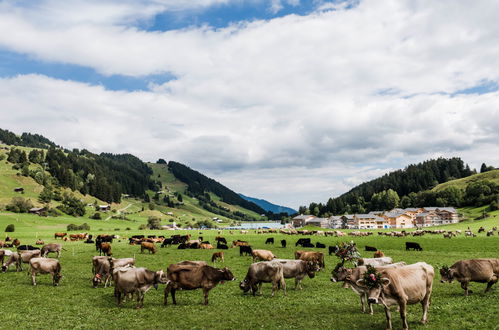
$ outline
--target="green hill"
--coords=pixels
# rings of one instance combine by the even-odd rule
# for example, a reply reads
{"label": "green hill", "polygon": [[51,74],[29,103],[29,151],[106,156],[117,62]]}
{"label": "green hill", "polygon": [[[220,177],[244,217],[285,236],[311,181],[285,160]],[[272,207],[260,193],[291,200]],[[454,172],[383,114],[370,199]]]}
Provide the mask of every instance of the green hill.
{"label": "green hill", "polygon": [[484,180],[490,181],[499,184],[499,170],[494,170],[486,172],[472,175],[467,177],[449,181],[438,185],[431,190],[437,192],[445,189],[452,186],[464,190],[466,186],[472,183]]}

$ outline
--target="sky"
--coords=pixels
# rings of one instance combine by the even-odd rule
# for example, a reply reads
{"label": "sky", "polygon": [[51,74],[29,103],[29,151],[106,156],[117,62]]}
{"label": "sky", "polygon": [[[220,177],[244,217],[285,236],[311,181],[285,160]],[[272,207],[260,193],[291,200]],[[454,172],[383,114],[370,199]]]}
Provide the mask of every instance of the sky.
{"label": "sky", "polygon": [[85,148],[93,152],[131,153],[146,161],[155,161],[159,158],[181,162],[240,193],[294,208],[338,196],[356,185],[408,165],[439,157],[460,157],[473,168],[479,168],[482,162],[499,167],[499,2],[494,0],[347,0],[72,0],[0,1],[0,127],[17,133],[28,132],[41,134],[67,148]]}

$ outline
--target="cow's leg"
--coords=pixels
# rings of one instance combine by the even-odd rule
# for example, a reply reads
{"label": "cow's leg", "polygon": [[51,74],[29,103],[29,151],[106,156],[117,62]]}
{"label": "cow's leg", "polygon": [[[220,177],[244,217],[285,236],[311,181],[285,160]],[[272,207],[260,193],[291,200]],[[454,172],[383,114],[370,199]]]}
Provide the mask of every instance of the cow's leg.
{"label": "cow's leg", "polygon": [[496,278],[491,280],[492,281],[489,281],[486,288],[484,292],[487,293],[489,291],[490,291],[491,288],[493,284],[495,284],[498,280],[497,276]]}
{"label": "cow's leg", "polygon": [[408,329],[407,317],[406,316],[406,303],[404,300],[403,302],[399,302],[399,306],[400,310],[399,309],[401,319],[402,321],[403,328],[404,330]]}
{"label": "cow's leg", "polygon": [[464,281],[466,282],[461,282],[461,286],[465,291],[465,296],[467,296],[471,293],[473,293],[473,291],[468,289],[468,286],[469,282]]}
{"label": "cow's leg", "polygon": [[366,312],[365,304],[365,300],[367,300],[367,297],[365,293],[360,293],[361,310],[363,314],[364,313]]}
{"label": "cow's leg", "polygon": [[178,304],[176,303],[176,299],[175,292],[176,294],[176,289],[172,287],[171,290],[172,301],[174,305]]}
{"label": "cow's leg", "polygon": [[167,299],[170,292],[170,284],[167,284],[164,291],[164,305],[167,305]]}
{"label": "cow's leg", "polygon": [[[275,292],[278,288],[279,282],[277,281],[273,281],[272,284],[272,292],[271,296],[274,297],[275,293]],[[260,285],[261,287],[261,282]]]}
{"label": "cow's leg", "polygon": [[286,285],[286,283],[284,278],[283,276],[280,280],[281,286],[284,292],[284,296],[287,296]]}
{"label": "cow's leg", "polygon": [[203,288],[204,300],[204,305],[208,305],[208,296],[210,289],[208,288]]}
{"label": "cow's leg", "polygon": [[135,308],[138,309],[142,308],[143,304],[144,294],[141,290],[137,290],[136,292],[137,296],[137,304]]}
{"label": "cow's leg", "polygon": [[36,281],[35,276],[36,278],[36,274],[33,270],[31,273],[32,281],[32,285],[36,286]]}
{"label": "cow's leg", "polygon": [[421,301],[423,312],[422,318],[420,322],[423,324],[426,324],[428,320],[428,310],[430,302],[430,294],[427,294],[423,299],[422,303]]}
{"label": "cow's leg", "polygon": [[389,307],[384,303],[383,304],[385,309],[385,313],[387,322],[386,329],[388,330],[392,329],[391,314]]}

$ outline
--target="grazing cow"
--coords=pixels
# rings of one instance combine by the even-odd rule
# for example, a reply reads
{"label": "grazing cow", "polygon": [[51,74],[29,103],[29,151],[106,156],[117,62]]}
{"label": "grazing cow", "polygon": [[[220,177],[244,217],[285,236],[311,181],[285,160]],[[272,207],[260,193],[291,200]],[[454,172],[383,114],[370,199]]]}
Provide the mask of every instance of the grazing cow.
{"label": "grazing cow", "polygon": [[43,240],[38,239],[35,243],[35,245],[44,245],[45,244]]}
{"label": "grazing cow", "polygon": [[328,249],[329,255],[331,255],[337,252],[338,251],[338,247],[336,246],[329,246]]}
{"label": "grazing cow", "polygon": [[66,250],[62,248],[62,244],[54,243],[50,243],[45,245],[41,248],[41,256],[43,257],[47,257],[48,253],[57,253],[57,258],[59,258],[61,253],[61,250]]}
{"label": "grazing cow", "polygon": [[122,293],[124,297],[128,294],[137,294],[137,303],[136,308],[142,308],[145,294],[153,285],[157,289],[159,284],[163,284],[167,283],[167,278],[162,270],[156,271],[152,271],[145,268],[122,267],[113,272],[113,279],[115,286],[114,294],[116,299],[117,305],[120,306],[122,302]]}
{"label": "grazing cow", "polygon": [[316,263],[308,261],[299,260],[283,259],[274,259],[274,261],[280,262],[283,266],[283,274],[284,278],[295,278],[295,291],[299,287],[300,291],[302,289],[301,282],[306,275],[308,275],[310,279],[315,277],[315,272],[319,270]]}
{"label": "grazing cow", "polygon": [[274,244],[274,238],[272,237],[268,238],[267,238],[265,242],[265,244]]}
{"label": "grazing cow", "polygon": [[419,251],[421,251],[423,250],[419,243],[415,242],[407,242],[405,243],[406,247],[406,251],[410,250],[411,249]]}
{"label": "grazing cow", "polygon": [[252,255],[252,250],[251,246],[241,246],[239,247],[240,251],[240,256],[243,256],[243,252],[244,253],[247,255]]}
{"label": "grazing cow", "polygon": [[141,253],[145,252],[143,251],[148,249],[149,253],[155,254],[157,249],[156,248],[155,244],[150,242],[142,242],[141,245]]}
{"label": "grazing cow", "polygon": [[304,247],[303,244],[307,243],[310,244],[311,244],[311,239],[309,238],[300,238],[295,244],[295,246],[301,245],[303,247]]}
{"label": "grazing cow", "polygon": [[224,262],[224,252],[214,252],[212,256],[211,261],[214,262],[217,260],[221,260],[219,261]]}
{"label": "grazing cow", "polygon": [[276,257],[272,252],[268,250],[256,249],[254,250],[252,250],[253,262],[260,261],[270,261]]}
{"label": "grazing cow", "polygon": [[378,250],[377,249],[376,247],[368,246],[366,244],[365,249],[365,251],[370,251],[374,252]]}
{"label": "grazing cow", "polygon": [[295,251],[295,259],[299,259],[307,261],[311,261],[317,263],[320,268],[324,268],[325,266],[324,257],[324,253],[320,252],[312,251]]}
{"label": "grazing cow", "polygon": [[217,247],[215,248],[220,249],[228,249],[228,246],[226,244],[222,244],[221,241],[218,241],[217,243]]}
{"label": "grazing cow", "polygon": [[489,232],[488,230],[486,235],[487,237],[492,236],[494,235],[494,231],[493,230],[489,230]]}
{"label": "grazing cow", "polygon": [[373,257],[376,258],[381,258],[385,256],[385,254],[380,250],[378,250],[375,252]]}
{"label": "grazing cow", "polygon": [[104,281],[104,287],[107,287],[110,282],[112,275],[113,269],[117,269],[123,267],[134,267],[135,263],[135,258],[122,258],[118,259],[105,256],[94,256],[92,259],[92,271],[94,275],[92,282],[95,289],[100,283]]}
{"label": "grazing cow", "polygon": [[370,265],[374,267],[383,266],[388,265],[393,263],[393,261],[391,257],[382,257],[378,258],[359,258],[358,261],[358,266],[359,266],[366,265],[364,266]]}
{"label": "grazing cow", "polygon": [[453,264],[450,268],[446,267],[440,268],[441,280],[442,283],[447,282],[451,283],[454,279],[461,283],[461,287],[465,290],[465,296],[469,295],[472,291],[468,289],[469,282],[488,283],[485,292],[488,292],[491,288],[491,286],[497,282],[499,277],[499,259],[491,258],[478,259],[460,260]]}
{"label": "grazing cow", "polygon": [[272,298],[274,295],[277,289],[282,288],[286,297],[286,285],[283,272],[284,268],[283,264],[277,261],[265,261],[251,264],[249,268],[246,276],[243,281],[240,282],[240,288],[245,293],[251,290],[254,297],[258,291],[260,295],[262,283],[272,283]]}
{"label": "grazing cow", "polygon": [[321,242],[317,242],[315,246],[317,248],[325,248],[326,247],[325,244],[319,243]]}
{"label": "grazing cow", "polygon": [[175,294],[176,290],[192,290],[200,288],[203,290],[204,300],[204,305],[208,305],[208,297],[209,291],[215,287],[219,283],[224,283],[224,281],[233,281],[235,278],[229,269],[226,267],[222,269],[215,268],[198,262],[191,263],[187,262],[182,262],[184,263],[173,264],[168,267],[167,274],[168,280],[169,280],[164,292],[164,305],[167,305],[167,298],[170,292],[171,293],[173,304],[176,304]]}
{"label": "grazing cow", "polygon": [[485,232],[485,228],[481,226],[478,230],[478,233]]}
{"label": "grazing cow", "polygon": [[35,250],[40,250],[40,248],[29,245],[19,245],[17,248],[18,251],[22,251]]}
{"label": "grazing cow", "polygon": [[406,305],[411,304],[422,303],[423,313],[421,323],[426,323],[428,319],[428,307],[429,307],[434,275],[434,270],[432,266],[423,262],[418,263],[397,268],[382,269],[380,273],[381,277],[376,283],[372,283],[368,286],[364,279],[357,280],[357,285],[369,287],[368,300],[371,303],[380,303],[384,305],[387,322],[387,329],[392,329],[391,315],[389,306],[396,304],[398,305],[403,326],[403,329],[408,329],[408,325],[406,315]]}
{"label": "grazing cow", "polygon": [[218,237],[215,237],[215,239],[218,243],[222,243],[226,245],[227,245],[227,242],[225,238],[220,236],[216,236]]}
{"label": "grazing cow", "polygon": [[[354,268],[346,268],[339,264],[332,272],[330,280],[333,282],[344,281],[344,283],[350,287],[355,293],[359,295],[361,304],[361,309],[362,313],[366,313],[366,304],[369,308],[369,314],[373,314],[372,304],[368,303],[368,288],[361,286],[357,285],[357,281],[362,277],[367,270],[367,266],[361,266]],[[399,262],[397,263],[379,267],[376,267],[377,270],[382,269],[393,267],[399,267],[407,265],[405,262]]]}
{"label": "grazing cow", "polygon": [[284,238],[282,241],[281,239],[281,244],[282,248],[286,248],[287,244],[286,240]]}
{"label": "grazing cow", "polygon": [[51,258],[44,258],[36,257],[29,260],[30,265],[32,281],[32,285],[36,286],[36,276],[39,272],[39,274],[52,274],[53,286],[58,286],[59,282],[62,277],[61,272],[61,266],[59,260]]}
{"label": "grazing cow", "polygon": [[61,238],[61,239],[65,237],[67,234],[68,233],[55,233],[54,235],[54,239]]}
{"label": "grazing cow", "polygon": [[105,254],[103,255],[107,256],[111,256],[112,254],[112,247],[110,243],[104,242],[106,243],[101,243],[100,246],[99,251],[99,255]]}
{"label": "grazing cow", "polygon": [[244,246],[249,246],[249,243],[247,241],[243,241],[237,240],[232,242],[232,246],[230,247],[234,247],[239,246],[239,247]]}
{"label": "grazing cow", "polygon": [[165,239],[164,239],[160,247],[162,248],[170,246],[173,244],[173,238],[167,238]]}

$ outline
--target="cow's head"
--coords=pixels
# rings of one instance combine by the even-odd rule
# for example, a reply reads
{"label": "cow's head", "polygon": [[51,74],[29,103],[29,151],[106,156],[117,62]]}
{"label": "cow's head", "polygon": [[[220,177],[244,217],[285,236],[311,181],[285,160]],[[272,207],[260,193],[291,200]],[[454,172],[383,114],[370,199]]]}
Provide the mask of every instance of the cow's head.
{"label": "cow's head", "polygon": [[441,279],[441,283],[449,282],[450,283],[452,282],[454,278],[453,274],[453,270],[449,268],[450,267],[444,265],[440,270]]}
{"label": "cow's head", "polygon": [[2,268],[2,272],[6,272],[7,271],[7,267],[4,263],[4,265],[2,265],[1,270]]}
{"label": "cow's head", "polygon": [[333,282],[345,281],[349,279],[352,273],[352,269],[347,268],[340,265],[339,267],[337,266],[332,272],[330,280]]}
{"label": "cow's head", "polygon": [[168,279],[166,274],[165,274],[163,270],[160,270],[155,273],[154,285],[153,283],[153,285],[155,289],[158,289],[158,284],[166,284],[168,283]]}
{"label": "cow's head", "polygon": [[225,281],[234,281],[235,279],[235,278],[231,271],[226,267],[219,271],[221,271],[223,273],[222,282]]}
{"label": "cow's head", "polygon": [[241,281],[239,286],[241,290],[243,290],[244,293],[247,293],[252,287],[252,286],[248,278],[245,278],[245,279]]}
{"label": "cow's head", "polygon": [[60,281],[61,280],[63,276],[58,272],[53,275],[53,284],[54,286],[58,286]]}
{"label": "cow's head", "polygon": [[309,278],[314,278],[315,276],[315,272],[317,272],[321,269],[318,264],[317,262],[311,261],[307,261],[306,264],[306,271]]}
{"label": "cow's head", "polygon": [[365,279],[361,279],[357,280],[356,284],[359,286],[363,287],[368,288],[368,302],[372,304],[378,304],[384,288],[388,286],[391,282],[390,279],[384,277],[379,279],[379,281],[375,284],[367,283]]}

